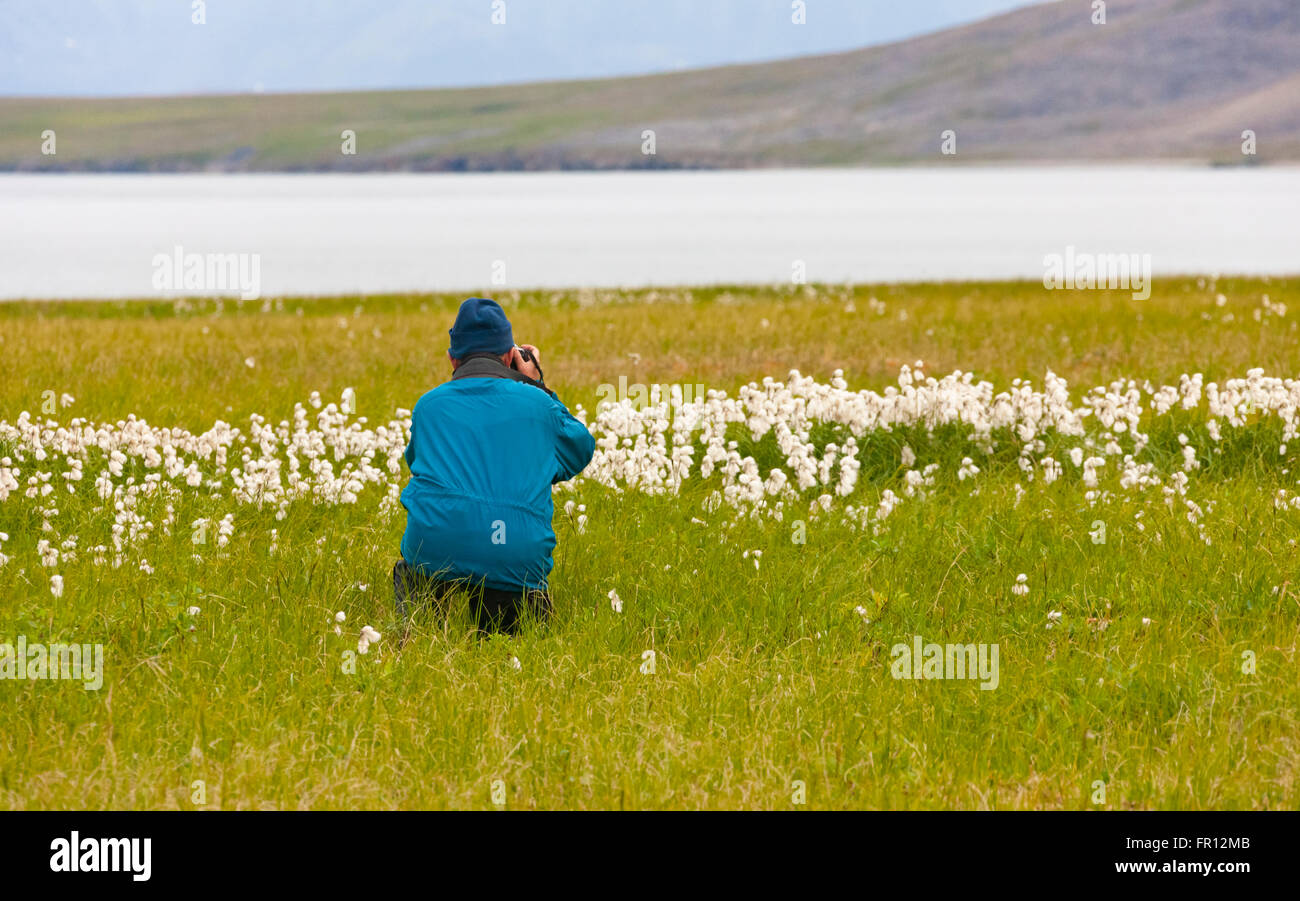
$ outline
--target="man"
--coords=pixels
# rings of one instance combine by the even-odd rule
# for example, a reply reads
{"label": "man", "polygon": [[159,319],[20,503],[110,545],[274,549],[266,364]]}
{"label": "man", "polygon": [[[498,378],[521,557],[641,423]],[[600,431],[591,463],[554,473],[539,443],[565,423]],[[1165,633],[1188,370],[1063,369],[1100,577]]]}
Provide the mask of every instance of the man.
{"label": "man", "polygon": [[400,499],[407,512],[407,525],[393,577],[399,615],[407,616],[417,603],[431,602],[441,607],[450,591],[465,590],[481,630],[517,632],[526,607],[535,618],[544,619],[552,609],[546,581],[553,566],[552,484],[573,478],[591,462],[595,439],[544,384],[537,347],[515,345],[512,327],[500,306],[491,299],[471,298],[462,303],[449,337],[452,379],[422,396],[413,410],[410,442],[404,454],[412,476]]}

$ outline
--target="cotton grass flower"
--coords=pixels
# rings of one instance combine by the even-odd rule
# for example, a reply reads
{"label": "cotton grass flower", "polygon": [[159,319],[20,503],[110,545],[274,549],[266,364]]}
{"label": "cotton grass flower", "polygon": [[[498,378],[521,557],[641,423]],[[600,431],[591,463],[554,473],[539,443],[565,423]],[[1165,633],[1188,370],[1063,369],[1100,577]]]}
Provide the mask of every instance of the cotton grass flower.
{"label": "cotton grass flower", "polygon": [[608,592],[608,596],[612,610],[616,613],[620,613],[623,612],[623,603],[616,590],[612,589]]}
{"label": "cotton grass flower", "polygon": [[[1170,385],[1122,379],[1080,394],[1050,371],[1040,386],[1018,378],[1004,391],[959,370],[938,378],[904,365],[896,383],[882,391],[851,390],[840,371],[824,382],[792,370],[784,381],[767,377],[734,392],[652,392],[650,401],[603,403],[588,425],[597,447],[584,474],[556,489],[574,494],[562,507],[581,535],[588,518],[581,494],[589,486],[620,492],[671,496],[698,491],[710,523],[695,515],[691,523],[715,530],[723,544],[736,524],[821,518],[873,536],[883,533],[900,505],[944,502],[942,492],[981,476],[976,460],[990,459],[996,447],[1019,446],[1020,477],[1012,490],[1017,498],[1035,481],[1078,493],[1072,501],[1098,507],[1141,500],[1148,491],[1174,505],[1197,500],[1193,482],[1236,431],[1268,429],[1269,462],[1280,460],[1270,451],[1300,439],[1300,380],[1271,377],[1256,367],[1243,377],[1208,383],[1200,373],[1186,374]],[[382,425],[355,420],[355,391],[336,404],[314,392],[280,421],[255,414],[239,426],[219,420],[203,432],[147,423],[134,415],[115,422],[72,421],[63,425],[25,413],[0,423],[0,501],[6,514],[39,523],[38,543],[0,558],[27,556],[52,570],[73,559],[63,519],[48,499],[69,492],[91,506],[109,537],[85,552],[93,565],[119,567],[153,556],[148,547],[166,539],[176,517],[192,501],[205,505],[203,540],[226,552],[237,540],[234,524],[247,506],[286,522],[295,511],[364,505],[384,520],[401,515],[400,495],[407,478],[402,458],[410,436],[410,410],[400,409]],[[910,443],[898,454],[904,468],[888,483],[859,480],[859,450],[889,434],[902,436],[945,429],[961,435],[955,473],[931,463],[918,473]],[[1152,433],[1175,417],[1184,440],[1171,464],[1153,462],[1144,451]],[[737,443],[735,429],[747,431],[747,445],[774,444],[778,454],[762,464]],[[1181,508],[1204,542],[1211,509]],[[1300,510],[1300,496],[1272,497],[1264,497],[1281,515]],[[1139,534],[1144,530],[1139,509],[1132,519]],[[277,551],[279,535],[272,529],[270,547]],[[1160,543],[1162,528],[1145,530]],[[146,510],[161,516],[156,529]]]}
{"label": "cotton grass flower", "polygon": [[61,575],[56,574],[50,577],[50,591],[53,597],[57,599],[62,597],[64,592],[64,581]]}
{"label": "cotton grass flower", "polygon": [[376,644],[380,642],[382,638],[381,634],[368,625],[362,627],[358,642],[358,652],[363,655],[368,653],[371,644]]}
{"label": "cotton grass flower", "polygon": [[1023,573],[1017,575],[1015,583],[1011,590],[1013,595],[1022,596],[1029,594],[1029,587],[1027,584],[1027,575]]}

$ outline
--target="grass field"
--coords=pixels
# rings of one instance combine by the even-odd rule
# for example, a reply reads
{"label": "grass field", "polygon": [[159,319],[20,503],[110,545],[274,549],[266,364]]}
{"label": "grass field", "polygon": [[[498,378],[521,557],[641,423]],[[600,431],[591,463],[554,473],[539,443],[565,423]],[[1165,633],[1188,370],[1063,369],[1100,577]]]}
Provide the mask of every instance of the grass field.
{"label": "grass field", "polygon": [[[404,410],[446,377],[447,330],[461,296],[0,304],[0,546],[0,641],[102,643],[103,687],[53,679],[0,680],[0,806],[11,808],[1294,808],[1300,804],[1300,556],[1299,383],[1300,371],[1300,281],[1160,281],[1147,302],[1120,292],[1048,292],[1031,283],[500,294],[520,340],[541,347],[547,380],[604,440],[587,475],[556,494],[555,620],[515,638],[475,639],[460,608],[445,622],[417,619],[400,649],[388,581],[405,518],[391,498],[403,485]],[[699,386],[749,400],[729,407],[716,395],[718,468],[701,472],[709,431],[691,434],[696,463],[677,472],[654,461],[657,413],[626,402],[597,416],[600,386],[626,383]],[[997,681],[895,678],[895,647],[923,642],[998,645]],[[789,438],[759,417],[801,417]],[[986,392],[943,377],[958,370],[992,386]],[[357,654],[363,625],[383,638]],[[790,391],[792,369],[816,381]],[[1179,378],[1202,373],[1204,393]]]}

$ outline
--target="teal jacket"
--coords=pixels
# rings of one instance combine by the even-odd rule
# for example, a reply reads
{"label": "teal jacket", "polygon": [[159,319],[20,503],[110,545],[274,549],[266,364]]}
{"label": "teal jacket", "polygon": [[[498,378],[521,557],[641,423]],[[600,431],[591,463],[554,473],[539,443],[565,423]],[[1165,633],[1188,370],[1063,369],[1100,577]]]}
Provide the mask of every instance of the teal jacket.
{"label": "teal jacket", "polygon": [[470,357],[455,372],[452,379],[422,396],[413,410],[410,442],[404,454],[412,475],[400,499],[407,512],[407,527],[401,543],[401,554],[409,566],[441,579],[467,579],[498,590],[546,589],[555,546],[551,485],[573,478],[587,466],[594,452],[594,437],[549,390],[487,355]]}

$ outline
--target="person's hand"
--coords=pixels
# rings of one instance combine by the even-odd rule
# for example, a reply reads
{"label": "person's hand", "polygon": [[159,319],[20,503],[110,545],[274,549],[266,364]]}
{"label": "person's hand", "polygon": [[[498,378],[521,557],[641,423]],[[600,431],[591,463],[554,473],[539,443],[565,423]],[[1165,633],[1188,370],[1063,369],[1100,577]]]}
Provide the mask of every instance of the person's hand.
{"label": "person's hand", "polygon": [[[540,352],[534,345],[517,345],[512,351],[512,366],[522,374],[535,381],[541,380],[540,361]],[[533,362],[523,359],[522,349],[531,352]]]}

